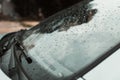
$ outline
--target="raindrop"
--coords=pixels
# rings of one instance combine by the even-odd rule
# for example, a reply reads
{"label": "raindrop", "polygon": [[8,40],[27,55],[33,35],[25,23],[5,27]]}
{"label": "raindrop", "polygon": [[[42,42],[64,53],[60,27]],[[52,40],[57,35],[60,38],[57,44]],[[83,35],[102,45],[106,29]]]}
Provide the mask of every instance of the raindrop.
{"label": "raindrop", "polygon": [[63,77],[63,74],[62,73],[58,73],[59,78],[60,77]]}

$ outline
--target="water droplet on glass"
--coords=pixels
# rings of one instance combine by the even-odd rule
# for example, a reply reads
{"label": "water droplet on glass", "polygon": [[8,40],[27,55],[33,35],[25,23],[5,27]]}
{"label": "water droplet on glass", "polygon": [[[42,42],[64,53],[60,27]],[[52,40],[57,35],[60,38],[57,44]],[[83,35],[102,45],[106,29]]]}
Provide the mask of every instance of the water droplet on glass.
{"label": "water droplet on glass", "polygon": [[59,78],[60,77],[63,77],[63,74],[62,73],[58,73]]}

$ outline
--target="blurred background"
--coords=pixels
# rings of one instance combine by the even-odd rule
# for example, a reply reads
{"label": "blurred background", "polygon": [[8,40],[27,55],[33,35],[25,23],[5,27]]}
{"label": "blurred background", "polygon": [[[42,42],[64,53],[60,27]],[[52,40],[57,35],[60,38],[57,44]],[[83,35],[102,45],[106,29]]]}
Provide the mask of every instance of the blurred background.
{"label": "blurred background", "polygon": [[29,28],[33,26],[34,26],[39,23],[46,18],[47,18],[52,15],[53,15],[57,12],[69,7],[81,1],[82,0],[0,0],[0,33],[6,33],[20,30],[21,29]]}

